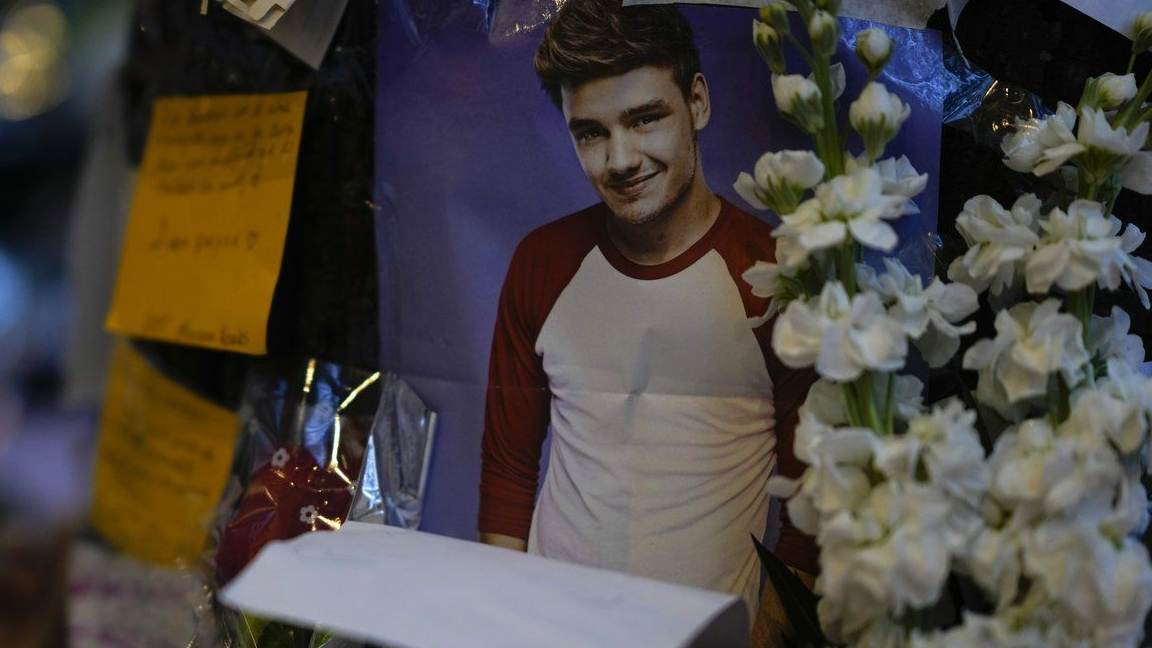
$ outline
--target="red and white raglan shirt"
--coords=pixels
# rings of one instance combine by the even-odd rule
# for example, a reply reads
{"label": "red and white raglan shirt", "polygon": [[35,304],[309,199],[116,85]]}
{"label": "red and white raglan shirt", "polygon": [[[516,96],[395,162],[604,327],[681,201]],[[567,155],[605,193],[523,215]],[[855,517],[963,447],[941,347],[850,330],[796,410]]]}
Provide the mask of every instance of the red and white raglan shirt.
{"label": "red and white raglan shirt", "polygon": [[[743,596],[754,609],[758,598],[759,562],[749,535],[763,536],[769,504],[765,483],[774,469],[794,477],[802,471],[791,453],[791,430],[812,378],[784,368],[770,351],[771,322],[754,329],[750,319],[764,313],[767,300],[754,296],[740,275],[756,261],[775,258],[769,226],[723,200],[719,216],[707,234],[676,258],[658,265],[638,265],[622,255],[607,236],[608,210],[602,203],[532,231],[516,249],[501,292],[491,356],[484,435],[479,530],[527,539],[529,551],[543,556]],[[787,563],[812,572],[812,544],[787,526],[776,551]],[[552,437],[548,469],[536,500],[541,448],[549,429]]]}

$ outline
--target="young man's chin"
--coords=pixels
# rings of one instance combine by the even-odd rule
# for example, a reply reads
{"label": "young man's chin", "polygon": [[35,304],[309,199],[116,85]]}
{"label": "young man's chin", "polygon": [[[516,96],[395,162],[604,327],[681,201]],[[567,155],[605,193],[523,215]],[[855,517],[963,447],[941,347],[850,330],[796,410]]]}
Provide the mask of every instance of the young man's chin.
{"label": "young man's chin", "polygon": [[644,225],[659,220],[660,216],[664,213],[665,209],[633,203],[615,204],[607,201],[607,205],[613,214],[614,220],[621,224],[635,226]]}

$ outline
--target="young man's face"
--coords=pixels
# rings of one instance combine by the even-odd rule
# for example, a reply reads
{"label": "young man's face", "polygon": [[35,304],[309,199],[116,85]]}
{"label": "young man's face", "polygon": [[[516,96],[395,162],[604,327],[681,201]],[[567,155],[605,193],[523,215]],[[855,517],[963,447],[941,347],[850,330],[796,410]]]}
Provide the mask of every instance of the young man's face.
{"label": "young man's face", "polygon": [[593,187],[617,218],[628,224],[642,224],[653,221],[669,211],[698,179],[698,159],[696,133],[707,123],[709,112],[707,89],[703,76],[698,74],[686,100],[669,67],[644,66],[620,75],[592,80],[573,87],[566,85],[561,88],[562,108],[580,162]]}

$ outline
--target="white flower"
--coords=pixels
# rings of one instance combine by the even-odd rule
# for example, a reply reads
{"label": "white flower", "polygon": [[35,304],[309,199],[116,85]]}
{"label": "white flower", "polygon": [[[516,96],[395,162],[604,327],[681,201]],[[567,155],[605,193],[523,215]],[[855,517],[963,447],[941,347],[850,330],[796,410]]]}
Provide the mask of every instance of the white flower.
{"label": "white flower", "polygon": [[959,349],[960,336],[972,333],[975,329],[975,322],[961,326],[954,325],[976,311],[978,307],[977,293],[970,287],[960,283],[946,284],[936,277],[928,287],[924,288],[919,277],[912,275],[898,259],[884,258],[887,273],[876,277],[873,287],[890,306],[888,314],[900,323],[905,333],[911,337],[923,354],[930,367],[942,367]]}
{"label": "white flower", "polygon": [[1109,317],[1092,316],[1089,327],[1089,337],[1088,350],[1094,356],[1104,361],[1115,359],[1127,366],[1135,369],[1144,361],[1145,353],[1143,343],[1140,337],[1129,333],[1131,321],[1128,315],[1121,307],[1113,306]]}
{"label": "white flower", "polygon": [[1015,522],[1020,518],[1013,517],[1003,526],[984,525],[978,532],[963,555],[963,565],[966,572],[990,595],[994,604],[998,607],[1006,607],[1017,597],[1023,568],[1021,556],[1025,527]]}
{"label": "white flower", "polygon": [[299,512],[299,520],[306,525],[312,525],[319,516],[318,509],[313,505],[308,505],[301,508]]}
{"label": "white flower", "polygon": [[791,119],[805,132],[812,133],[823,127],[824,123],[821,91],[816,82],[802,75],[772,74],[771,81],[774,98],[778,109],[781,114]]}
{"label": "white flower", "polygon": [[290,459],[290,452],[285,448],[282,447],[277,449],[270,459],[270,464],[275,468],[282,468],[287,465]]}
{"label": "white flower", "polygon": [[1134,153],[1126,166],[1118,172],[1118,177],[1123,187],[1144,195],[1152,194],[1152,152],[1140,150]]}
{"label": "white flower", "polygon": [[1148,121],[1142,122],[1129,132],[1126,127],[1113,128],[1104,110],[1084,108],[1081,112],[1080,126],[1077,133],[1078,139],[1084,146],[1097,152],[1096,156],[1085,159],[1082,171],[1098,181],[1103,181],[1110,174],[1117,173],[1122,186],[1143,194],[1152,194],[1152,153],[1143,150],[1149,131]]}
{"label": "white flower", "polygon": [[795,368],[815,365],[817,372],[826,377],[842,381],[856,380],[866,370],[892,371],[901,368],[907,351],[907,341],[898,323],[887,316],[878,297],[872,293],[860,293],[849,299],[840,282],[828,282],[818,297],[805,303],[793,301],[778,318],[774,327],[772,343],[774,351],[786,365]]}
{"label": "white flower", "polygon": [[[830,66],[830,76],[829,83],[832,97],[834,101],[841,97],[846,86],[846,74],[842,63],[835,63]],[[808,79],[814,81],[814,74],[809,74]]]}
{"label": "white flower", "polygon": [[782,235],[778,227],[773,230],[773,235],[776,239],[776,260],[783,276],[794,276],[797,271],[804,267],[808,260],[809,252],[791,236]]}
{"label": "white flower", "polygon": [[1137,85],[1134,74],[1130,73],[1121,76],[1110,72],[1089,80],[1089,85],[1097,94],[1096,106],[1106,110],[1114,108],[1135,96],[1137,92]]}
{"label": "white flower", "polygon": [[818,607],[821,623],[831,639],[855,644],[874,621],[884,616],[896,617],[908,610],[928,607],[937,601],[949,572],[950,555],[944,537],[944,524],[950,508],[937,490],[919,485],[885,482],[873,488],[866,501],[856,508],[842,510],[825,521],[817,538],[821,546],[821,571],[815,590],[823,596]]}
{"label": "white flower", "polygon": [[886,221],[899,218],[904,201],[903,197],[884,195],[882,178],[873,168],[861,167],[849,174],[838,176],[816,187],[815,197],[800,204],[794,213],[781,216],[782,223],[775,231],[777,236],[791,237],[809,253],[841,245],[850,236],[866,247],[890,252],[899,240],[894,230]]}
{"label": "white flower", "polygon": [[735,190],[750,204],[759,209],[773,209],[780,213],[787,213],[794,210],[803,191],[817,185],[823,179],[825,168],[819,158],[810,151],[786,151],[765,153],[756,163],[753,176],[741,171],[734,186]]}
{"label": "white flower", "polygon": [[881,176],[883,184],[883,194],[891,196],[899,196],[905,199],[902,211],[904,215],[920,213],[920,209],[912,199],[923,191],[927,187],[928,174],[919,174],[904,154],[898,158],[886,158],[875,163],[874,167]]}
{"label": "white flower", "polygon": [[1047,482],[1045,478],[1045,465],[1057,442],[1054,430],[1048,422],[1042,419],[1031,419],[1005,431],[997,440],[990,461],[992,473],[990,492],[996,501],[1013,509],[1024,518],[1031,517],[1023,512],[1038,513],[1047,493]]}
{"label": "white flower", "polygon": [[1035,251],[1027,261],[1026,274],[1029,292],[1044,293],[1054,284],[1067,291],[1079,290],[1095,282],[1102,288],[1113,290],[1125,282],[1136,291],[1146,309],[1150,306],[1146,289],[1152,288],[1152,263],[1133,254],[1143,242],[1145,234],[1131,223],[1120,234],[1121,222],[1116,217],[1104,217],[1102,205],[1094,201],[1076,200],[1070,205],[1067,213],[1055,208],[1039,226],[1046,231]]}
{"label": "white flower", "polygon": [[1045,463],[1045,476],[1047,491],[1044,501],[1044,511],[1050,516],[1086,515],[1093,511],[1103,521],[1115,513],[1113,504],[1123,476],[1123,469],[1115,452],[1093,426],[1087,428],[1066,422],[1057,429],[1058,442]]}
{"label": "white flower", "polygon": [[1152,604],[1152,569],[1147,551],[1137,539],[1126,538],[1119,545],[1112,539],[1102,536],[1094,525],[1078,521],[1049,520],[1040,525],[1027,539],[1024,555],[1026,572],[1048,597],[1060,603],[1061,613],[1070,615],[1074,625],[1096,629],[1100,636],[1093,639],[1128,640],[1131,646],[1140,634],[1145,615]]}
{"label": "white flower", "polygon": [[784,281],[781,267],[776,263],[757,261],[740,276],[746,283],[750,284],[753,295],[769,299],[767,310],[761,317],[753,318],[754,328],[766,322],[778,312],[785,300],[787,287]]}
{"label": "white flower", "polygon": [[849,107],[849,120],[852,126],[862,137],[868,157],[872,159],[879,157],[887,143],[894,137],[910,114],[910,107],[896,95],[887,91],[886,87],[881,83],[873,81],[867,84],[859,96]]}
{"label": "white flower", "polygon": [[1107,361],[1107,377],[1098,381],[1094,388],[1081,390],[1074,394],[1071,413],[1065,425],[1094,437],[1101,436],[1110,440],[1118,452],[1125,455],[1135,455],[1143,448],[1148,438],[1150,421],[1152,417],[1152,380],[1137,372],[1135,367],[1120,359],[1114,358]]}
{"label": "white flower", "polygon": [[[1134,252],[1138,249],[1145,239],[1145,233],[1130,222],[1125,228],[1121,236],[1119,249],[1107,265],[1105,271],[1105,280],[1101,282],[1102,286],[1111,289],[1119,286],[1119,278],[1136,292],[1145,310],[1151,306],[1146,289],[1152,289],[1152,262],[1144,258],[1135,256]],[[1117,231],[1120,225],[1119,220],[1112,217],[1113,232]]]}
{"label": "white flower", "polygon": [[869,71],[875,75],[886,65],[892,53],[892,41],[884,30],[874,27],[857,32],[856,36],[855,51],[857,56]]}
{"label": "white flower", "polygon": [[797,440],[803,437],[803,450],[798,450],[809,464],[799,479],[792,479],[777,475],[770,478],[768,485],[769,495],[786,498],[790,518],[797,528],[813,536],[821,529],[823,519],[840,511],[855,508],[867,497],[871,487],[868,471],[876,448],[876,435],[867,428],[826,428],[810,411],[797,426]]}
{"label": "white flower", "polygon": [[999,294],[1014,284],[1026,257],[1038,241],[1036,220],[1041,202],[1032,194],[1025,194],[1017,199],[1009,211],[989,196],[981,195],[968,200],[956,221],[957,228],[969,246],[969,250],[950,265],[948,272],[948,278],[968,284],[979,292],[989,289],[994,294]]}
{"label": "white flower", "polygon": [[1059,311],[1062,302],[1051,298],[1041,304],[1026,301],[998,314],[995,320],[996,338],[977,341],[963,356],[963,368],[979,371],[977,397],[981,402],[993,407],[1007,418],[1013,418],[1016,412],[1013,406],[1032,398],[1046,395],[1049,376],[1058,372],[1069,386],[1075,386],[1080,380],[1089,357],[1082,340],[1080,324],[1075,317]]}
{"label": "white flower", "polygon": [[1103,109],[1083,109],[1080,114],[1080,121],[1077,133],[1077,140],[1086,148],[1097,149],[1127,159],[1142,148],[1148,135],[1149,127],[1147,122],[1142,122],[1130,132],[1124,127],[1112,128]]}
{"label": "white flower", "polygon": [[1014,132],[1008,135],[1002,142],[1001,147],[1006,157],[1004,164],[1014,170],[1024,173],[1031,172],[1038,176],[1046,175],[1057,169],[1073,156],[1081,153],[1085,147],[1078,142],[1072,132],[1076,119],[1076,109],[1063,102],[1058,102],[1056,114],[1043,119],[1037,118],[1016,121]]}
{"label": "white flower", "polygon": [[921,470],[928,483],[958,501],[975,502],[985,493],[990,479],[989,468],[985,461],[985,454],[974,426],[976,414],[957,400],[952,399],[934,407],[931,413],[916,417],[909,421],[908,431],[904,434],[883,438],[876,465],[891,478],[903,481],[914,481]]}
{"label": "white flower", "polygon": [[1112,234],[1113,224],[1103,215],[1103,207],[1097,201],[1074,200],[1066,212],[1055,207],[1039,224],[1044,233],[1025,266],[1026,283],[1028,291],[1034,294],[1045,294],[1054,283],[1065,291],[1080,290],[1101,279],[1108,261],[1113,258],[1120,247],[1120,239]]}
{"label": "white flower", "polygon": [[776,186],[786,184],[805,189],[815,187],[823,180],[825,168],[822,162],[811,150],[785,150],[783,151],[765,153],[758,161],[754,169],[756,183],[761,186]]}
{"label": "white flower", "polygon": [[964,550],[984,525],[976,505],[985,495],[990,479],[990,471],[980,439],[974,427],[975,413],[966,409],[959,401],[952,400],[934,408],[933,412],[911,419],[906,434],[884,437],[876,458],[877,467],[892,479],[902,482],[922,482],[938,490],[945,496],[951,508],[945,528],[949,549],[955,552]]}

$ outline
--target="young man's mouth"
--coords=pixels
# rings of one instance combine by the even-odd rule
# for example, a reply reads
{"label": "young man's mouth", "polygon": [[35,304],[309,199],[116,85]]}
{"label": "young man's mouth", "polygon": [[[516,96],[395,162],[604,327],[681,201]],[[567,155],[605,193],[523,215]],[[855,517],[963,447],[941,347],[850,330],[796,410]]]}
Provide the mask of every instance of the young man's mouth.
{"label": "young man's mouth", "polygon": [[656,176],[659,172],[653,172],[642,175],[635,176],[626,180],[612,182],[608,185],[614,192],[624,196],[633,196],[642,192],[652,178]]}

